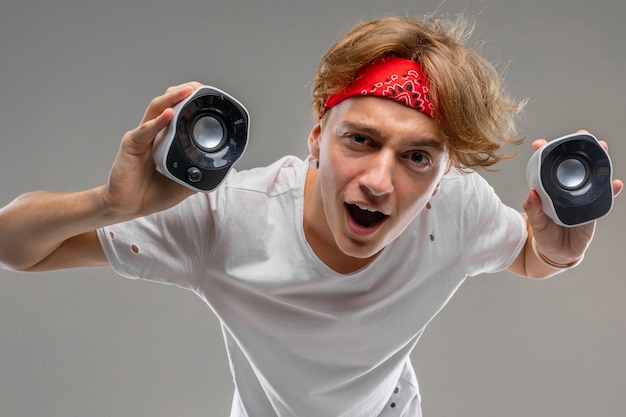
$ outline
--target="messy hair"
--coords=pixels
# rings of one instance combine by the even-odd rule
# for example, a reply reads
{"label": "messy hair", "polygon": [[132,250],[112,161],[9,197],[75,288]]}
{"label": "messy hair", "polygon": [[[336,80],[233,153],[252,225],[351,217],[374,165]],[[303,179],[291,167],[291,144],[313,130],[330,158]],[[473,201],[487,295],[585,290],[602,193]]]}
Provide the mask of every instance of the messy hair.
{"label": "messy hair", "polygon": [[431,96],[435,109],[435,118],[447,143],[452,163],[459,169],[470,170],[489,167],[501,160],[512,156],[499,154],[501,147],[507,143],[518,144],[522,141],[517,137],[516,122],[526,102],[517,101],[507,96],[494,65],[465,45],[474,27],[466,17],[461,16],[453,20],[441,20],[430,16],[419,19],[401,16],[381,18],[357,24],[323,56],[313,81],[313,109],[315,117],[320,118],[324,103],[329,96],[342,91],[352,83],[365,66],[385,56],[392,56],[419,61],[427,75],[431,86]]}

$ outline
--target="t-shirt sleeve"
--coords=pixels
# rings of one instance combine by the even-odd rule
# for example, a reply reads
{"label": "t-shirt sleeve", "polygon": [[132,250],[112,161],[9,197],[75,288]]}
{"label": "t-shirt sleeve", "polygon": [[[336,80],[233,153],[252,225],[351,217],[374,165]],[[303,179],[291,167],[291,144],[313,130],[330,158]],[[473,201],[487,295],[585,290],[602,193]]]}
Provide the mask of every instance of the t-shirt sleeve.
{"label": "t-shirt sleeve", "polygon": [[469,175],[466,191],[466,203],[463,216],[465,225],[464,242],[464,263],[468,275],[472,276],[482,273],[492,273],[502,271],[511,265],[519,254],[527,238],[526,222],[520,212],[504,204],[486,180],[474,173]]}
{"label": "t-shirt sleeve", "polygon": [[125,277],[174,284],[187,289],[196,288],[203,271],[209,261],[216,233],[214,217],[217,196],[199,193],[188,198],[179,204],[167,210],[144,217],[102,228],[97,231],[100,242],[107,258],[116,272]]}

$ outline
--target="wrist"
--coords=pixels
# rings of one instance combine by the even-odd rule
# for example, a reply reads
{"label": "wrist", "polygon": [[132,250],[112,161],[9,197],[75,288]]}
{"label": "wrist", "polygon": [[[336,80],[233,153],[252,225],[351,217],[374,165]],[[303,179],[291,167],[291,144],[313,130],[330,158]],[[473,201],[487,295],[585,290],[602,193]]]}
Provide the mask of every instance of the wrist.
{"label": "wrist", "polygon": [[543,264],[548,267],[553,269],[562,270],[572,269],[581,263],[584,257],[584,254],[578,258],[566,263],[555,262],[539,251],[537,247],[535,239],[533,235],[531,244],[533,251],[538,260]]}
{"label": "wrist", "polygon": [[95,198],[94,203],[98,208],[99,217],[98,221],[104,226],[125,222],[150,213],[143,213],[138,202],[133,198],[128,198],[120,193],[113,190],[109,184],[104,184],[91,190],[94,194]]}

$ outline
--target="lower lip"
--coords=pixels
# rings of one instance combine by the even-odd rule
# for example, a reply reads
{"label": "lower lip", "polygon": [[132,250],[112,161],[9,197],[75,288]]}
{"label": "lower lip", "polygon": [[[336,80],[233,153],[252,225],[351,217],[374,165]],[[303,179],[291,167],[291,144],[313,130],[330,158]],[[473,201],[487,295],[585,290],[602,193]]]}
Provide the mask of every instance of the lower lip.
{"label": "lower lip", "polygon": [[357,236],[363,237],[367,237],[373,234],[381,227],[385,220],[380,221],[372,226],[368,227],[365,227],[355,222],[348,210],[345,206],[345,213],[348,230],[353,234]]}

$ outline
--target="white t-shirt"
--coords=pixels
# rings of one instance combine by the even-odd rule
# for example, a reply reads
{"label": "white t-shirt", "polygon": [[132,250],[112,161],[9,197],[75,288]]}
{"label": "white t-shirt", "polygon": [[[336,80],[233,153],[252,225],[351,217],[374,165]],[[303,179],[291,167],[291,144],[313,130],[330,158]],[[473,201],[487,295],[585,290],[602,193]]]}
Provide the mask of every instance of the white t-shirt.
{"label": "white t-shirt", "polygon": [[220,319],[236,388],[231,417],[299,416],[359,417],[376,416],[420,416],[418,387],[409,356],[428,322],[440,311],[467,276],[503,270],[514,261],[526,239],[525,221],[517,211],[502,204],[491,188],[478,174],[449,173],[443,180],[440,191],[401,236],[383,250],[372,263],[360,271],[344,275],[336,273],[317,258],[305,239],[303,228],[303,195],[305,178],[311,162],[287,156],[268,167],[232,173],[218,190],[209,194],[197,194],[169,210],[99,230],[101,244],[114,269],[124,276],[174,284],[191,290],[201,297]]}

